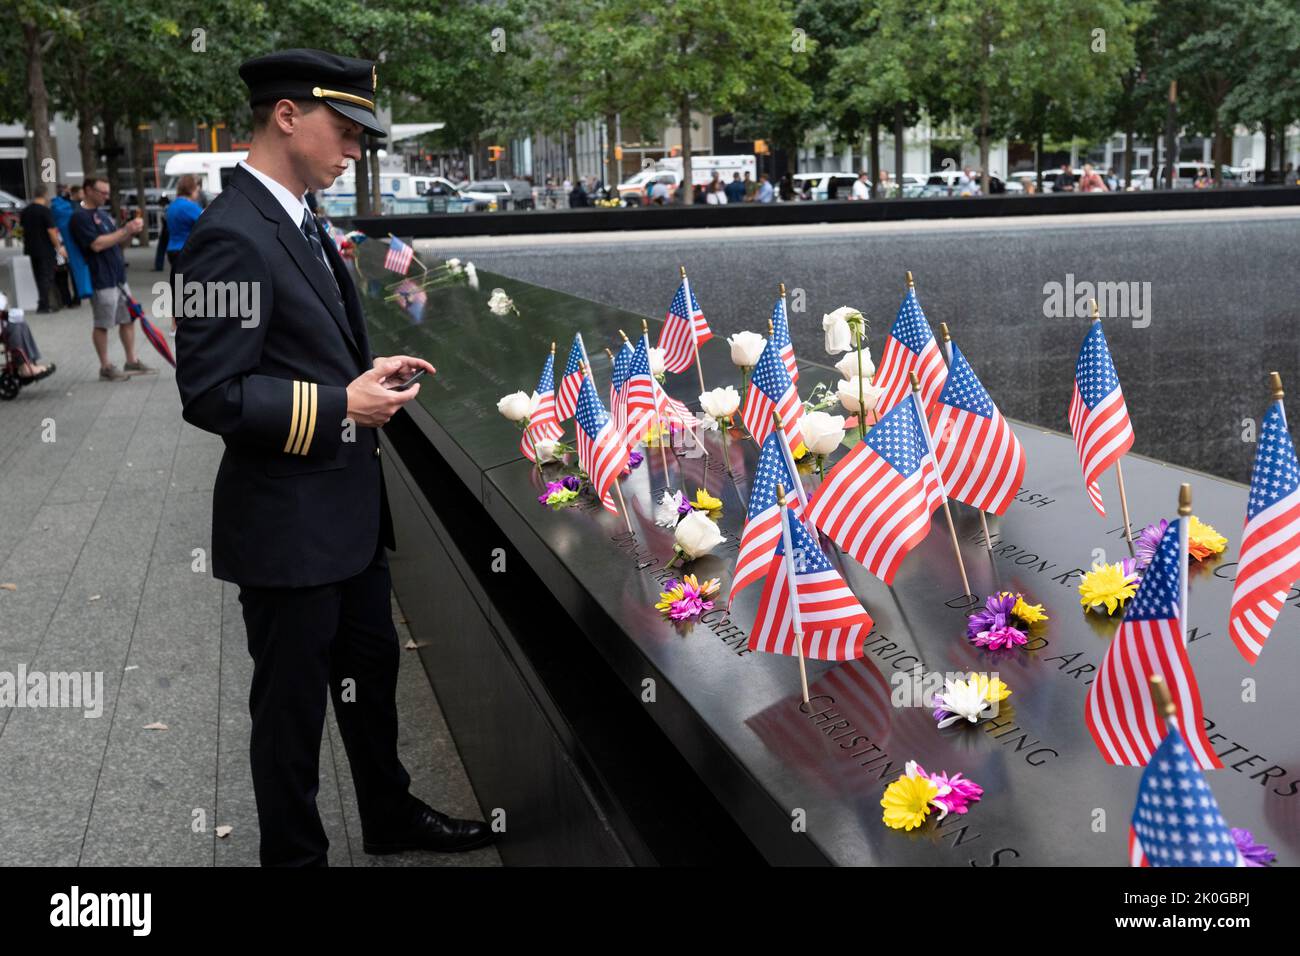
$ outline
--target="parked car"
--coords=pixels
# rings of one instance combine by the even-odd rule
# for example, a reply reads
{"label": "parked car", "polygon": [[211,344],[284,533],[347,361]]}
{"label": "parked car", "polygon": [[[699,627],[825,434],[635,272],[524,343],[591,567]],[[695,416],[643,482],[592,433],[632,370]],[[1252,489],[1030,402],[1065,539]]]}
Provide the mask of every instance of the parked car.
{"label": "parked car", "polygon": [[491,209],[534,209],[532,186],[526,180],[501,180],[479,180],[468,183],[462,190],[462,197],[474,201],[476,211]]}
{"label": "parked car", "polygon": [[803,196],[806,184],[814,201],[827,200],[831,182],[835,185],[837,199],[848,199],[851,194],[852,188],[858,177],[855,173],[838,172],[834,171],[833,172],[797,173],[792,178],[796,196]]}

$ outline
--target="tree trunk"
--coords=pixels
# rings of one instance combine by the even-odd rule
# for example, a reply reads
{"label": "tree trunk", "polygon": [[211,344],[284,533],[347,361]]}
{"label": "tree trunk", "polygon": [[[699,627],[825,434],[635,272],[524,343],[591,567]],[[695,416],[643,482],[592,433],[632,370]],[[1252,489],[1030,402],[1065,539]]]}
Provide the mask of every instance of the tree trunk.
{"label": "tree trunk", "polygon": [[144,218],[146,226],[138,236],[139,245],[146,247],[149,245],[147,188],[145,179],[144,156],[146,149],[146,138],[140,122],[133,120],[131,124],[131,143],[132,161],[137,203],[137,207]]}
{"label": "tree trunk", "polygon": [[1041,195],[1043,191],[1043,159],[1045,132],[1042,124],[1040,124],[1037,133],[1035,146],[1036,194]]}
{"label": "tree trunk", "polygon": [[364,138],[361,158],[354,163],[355,174],[354,186],[357,216],[367,216],[372,214],[371,201],[371,194],[369,180],[369,166],[366,154],[368,147]]}
{"label": "tree trunk", "polygon": [[111,214],[116,215],[115,205],[120,202],[118,173],[120,159],[119,144],[117,138],[117,116],[113,110],[106,107],[102,115],[103,129],[103,137],[105,156],[105,177],[108,183],[111,195],[110,206]]}
{"label": "tree trunk", "polygon": [[683,205],[690,205],[693,200],[693,175],[691,159],[691,123],[689,98],[683,97],[679,109],[679,121],[681,129],[682,149],[682,180],[678,190],[678,201]]}
{"label": "tree trunk", "polygon": [[979,137],[979,142],[981,173],[981,194],[987,196],[989,192],[990,182],[989,159],[990,151],[989,132],[990,114],[990,92],[986,83],[981,87],[981,113]]}
{"label": "tree trunk", "polygon": [[1216,187],[1222,187],[1222,171],[1224,147],[1225,145],[1222,124],[1218,117],[1218,107],[1215,111],[1216,118],[1213,130],[1213,136],[1212,155],[1214,163],[1214,169],[1213,182]]}
{"label": "tree trunk", "polygon": [[874,117],[869,124],[869,162],[871,177],[871,189],[870,194],[873,199],[885,198],[880,191],[880,125]]}
{"label": "tree trunk", "polygon": [[1263,183],[1268,184],[1271,178],[1273,139],[1273,125],[1270,120],[1266,120],[1262,123],[1264,139],[1264,152]]}
{"label": "tree trunk", "polygon": [[1125,133],[1125,147],[1124,152],[1125,174],[1125,186],[1126,192],[1132,185],[1132,173],[1134,162],[1134,144],[1135,132],[1130,128]]}
{"label": "tree trunk", "polygon": [[78,117],[79,150],[81,158],[83,178],[95,175],[98,165],[94,127],[94,111],[88,107],[79,109]]}
{"label": "tree trunk", "polygon": [[1165,188],[1172,189],[1178,156],[1175,140],[1176,136],[1177,100],[1177,80],[1170,82],[1166,119],[1165,136],[1165,177]]}
{"label": "tree trunk", "polygon": [[[576,185],[579,181],[578,153],[576,127],[575,125],[570,125],[566,131],[569,153],[569,164],[571,172],[571,180]],[[499,170],[499,160],[498,163],[498,175],[500,175]]]}
{"label": "tree trunk", "polygon": [[379,146],[377,142],[372,141],[369,150],[371,207],[374,214],[379,215],[384,214],[382,196],[382,180],[379,161]]}
{"label": "tree trunk", "polygon": [[904,171],[904,112],[903,103],[895,104],[894,113],[894,132],[895,186],[901,193]]}
{"label": "tree trunk", "polygon": [[[45,161],[53,156],[49,132],[49,98],[43,72],[43,55],[40,31],[35,23],[25,21],[22,25],[27,63],[26,91],[28,98],[31,127],[33,134],[33,164],[38,181],[46,181]],[[57,169],[53,171],[57,179]]]}
{"label": "tree trunk", "polygon": [[611,111],[605,118],[607,147],[607,174],[605,182],[611,198],[617,198],[617,187],[621,179],[621,171],[617,153],[617,114]]}

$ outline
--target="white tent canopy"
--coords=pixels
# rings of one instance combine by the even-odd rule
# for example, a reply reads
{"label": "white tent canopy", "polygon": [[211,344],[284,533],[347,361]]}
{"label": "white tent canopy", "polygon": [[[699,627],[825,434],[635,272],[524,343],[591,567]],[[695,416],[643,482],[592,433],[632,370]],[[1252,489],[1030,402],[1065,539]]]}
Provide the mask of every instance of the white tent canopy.
{"label": "white tent canopy", "polygon": [[425,123],[415,123],[393,124],[390,131],[389,141],[394,142],[419,136],[442,128],[447,124],[440,122],[429,122]]}

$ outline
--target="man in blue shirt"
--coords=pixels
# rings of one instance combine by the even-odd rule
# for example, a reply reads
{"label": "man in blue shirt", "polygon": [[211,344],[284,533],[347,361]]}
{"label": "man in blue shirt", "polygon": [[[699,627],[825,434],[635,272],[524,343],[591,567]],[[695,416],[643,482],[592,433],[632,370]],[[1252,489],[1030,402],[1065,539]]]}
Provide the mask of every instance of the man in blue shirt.
{"label": "man in blue shirt", "polygon": [[760,181],[755,196],[755,201],[759,203],[771,203],[774,199],[774,192],[767,173],[760,173]]}
{"label": "man in blue shirt", "polygon": [[141,373],[155,371],[138,360],[135,350],[135,327],[128,307],[129,287],[126,283],[126,265],[121,247],[141,232],[145,223],[139,217],[118,228],[107,209],[111,189],[105,180],[90,176],[85,182],[83,201],[70,220],[70,231],[86,260],[91,273],[93,326],[92,337],[100,364],[99,378],[103,381],[120,381],[128,377],[108,361],[108,329],[116,325],[126,358],[125,373]]}
{"label": "man in blue shirt", "polygon": [[739,172],[733,173],[733,180],[725,185],[724,190],[727,197],[728,204],[744,202],[745,194],[745,188]]}

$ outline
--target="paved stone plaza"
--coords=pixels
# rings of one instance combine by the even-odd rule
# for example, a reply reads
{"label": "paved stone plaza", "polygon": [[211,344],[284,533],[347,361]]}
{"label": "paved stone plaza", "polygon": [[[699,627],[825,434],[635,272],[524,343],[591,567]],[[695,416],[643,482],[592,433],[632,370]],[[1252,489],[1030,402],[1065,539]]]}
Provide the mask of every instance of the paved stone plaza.
{"label": "paved stone plaza", "polygon": [[[45,361],[58,362],[58,373],[0,406],[0,671],[103,671],[103,713],[90,719],[79,709],[2,709],[0,717],[0,865],[258,865],[258,827],[248,756],[250,722],[246,702],[252,672],[236,588],[192,569],[196,550],[209,548],[211,491],[222,448],[220,439],[183,422],[173,372],[140,337],[140,358],[160,371],[119,383],[100,382],[90,336],[90,307],[30,318]],[[417,796],[454,816],[480,817],[480,810],[416,653],[403,652],[399,679],[400,751]],[[346,756],[331,712],[322,746],[319,807],[330,842],[330,865],[498,865],[494,848],[456,855],[418,853],[372,858],[361,850],[360,825]],[[155,280],[150,252],[129,251],[131,283],[142,301]],[[409,638],[396,602],[392,609],[402,643]],[[123,355],[114,336],[109,354],[120,368]],[[218,826],[231,826],[228,837],[214,835]]]}

